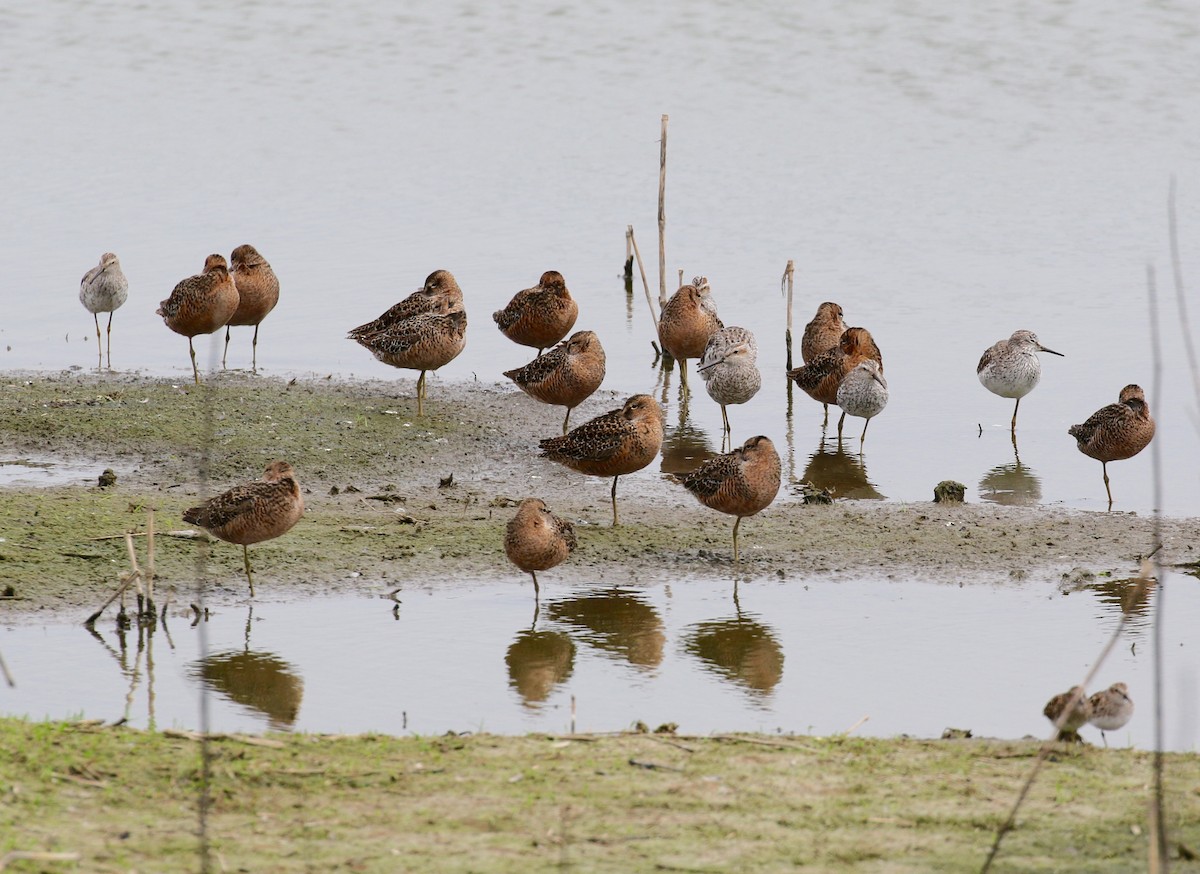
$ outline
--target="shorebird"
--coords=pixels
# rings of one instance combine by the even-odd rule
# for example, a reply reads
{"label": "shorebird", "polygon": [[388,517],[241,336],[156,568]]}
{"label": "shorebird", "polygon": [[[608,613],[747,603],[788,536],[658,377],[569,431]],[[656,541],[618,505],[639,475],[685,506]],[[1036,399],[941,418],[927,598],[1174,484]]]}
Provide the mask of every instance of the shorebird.
{"label": "shorebird", "polygon": [[550,569],[562,563],[577,546],[577,539],[571,523],[553,514],[542,500],[534,498],[526,498],[520,504],[516,515],[507,523],[504,544],[505,552],[509,560],[521,570],[531,574],[536,596],[540,593],[536,572]]}
{"label": "shorebird", "polygon": [[254,326],[254,334],[252,342],[252,372],[256,372],[256,350],[259,325],[278,303],[280,287],[279,282],[270,265],[252,245],[244,244],[232,250],[230,261],[232,267],[231,274],[239,294],[239,306],[226,324],[225,346],[222,361],[222,369],[225,365],[230,336],[230,326]]}
{"label": "shorebird", "polygon": [[704,380],[706,389],[711,398],[721,406],[724,427],[722,449],[726,447],[726,441],[732,442],[731,429],[727,414],[727,405],[747,403],[761,388],[761,375],[756,365],[757,345],[753,334],[743,327],[722,327],[712,334],[706,346],[697,369]]}
{"label": "shorebird", "polygon": [[419,370],[420,374],[417,384],[417,415],[422,416],[427,371],[439,369],[459,355],[465,346],[467,318],[461,304],[442,297],[438,302],[439,311],[420,313],[371,333],[348,335],[369,350],[379,360],[394,367]]}
{"label": "shorebird", "polygon": [[184,512],[183,521],[202,527],[221,540],[243,546],[244,564],[252,598],[254,591],[251,567],[248,557],[248,546],[283,535],[295,525],[304,512],[304,501],[291,464],[277,460],[267,466],[261,480],[239,485]]}
{"label": "shorebird", "polygon": [[[805,327],[801,342],[801,350],[802,364],[811,363],[814,359],[837,346],[847,327],[843,319],[843,311],[841,306],[833,302],[823,302],[818,308],[814,317]],[[824,404],[826,420],[828,415],[828,404]]]}
{"label": "shorebird", "polygon": [[756,514],[771,504],[779,491],[781,479],[781,464],[779,456],[770,439],[760,435],[749,439],[739,448],[708,460],[696,470],[682,478],[682,484],[705,506],[737,517],[733,529],[733,559],[739,561],[738,531],[742,518]]}
{"label": "shorebird", "polygon": [[718,316],[707,279],[703,277],[695,277],[691,284],[681,286],[662,309],[658,326],[658,336],[663,349],[679,362],[682,385],[687,388],[686,359],[702,357],[711,334],[724,327]]}
{"label": "shorebird", "polygon": [[[837,393],[843,379],[863,360],[872,359],[878,363],[881,375],[883,370],[881,352],[868,330],[861,327],[851,327],[844,331],[837,346],[819,355],[810,362],[787,372],[788,377],[815,400],[826,405],[838,403]],[[844,410],[837,427],[840,437],[845,417]]]}
{"label": "shorebird", "polygon": [[985,351],[977,366],[977,374],[981,384],[991,392],[1002,397],[1016,399],[1011,427],[1014,434],[1020,400],[1038,384],[1041,374],[1041,364],[1037,352],[1045,352],[1063,357],[1063,354],[1041,345],[1035,333],[1027,330],[1017,330],[1008,339],[998,341]]}
{"label": "shorebird", "polygon": [[[1091,704],[1082,687],[1074,686],[1069,690],[1054,696],[1046,704],[1043,714],[1058,728],[1058,740],[1079,740],[1078,729],[1088,722],[1092,714]],[[1077,700],[1068,713],[1067,709],[1073,698]]]}
{"label": "shorebird", "polygon": [[610,411],[586,422],[562,436],[540,440],[541,456],[588,475],[613,478],[611,495],[614,527],[618,525],[616,494],[619,476],[635,472],[649,465],[659,453],[663,438],[663,419],[660,407],[650,395],[640,394],[629,398],[621,408]]}
{"label": "shorebird", "polygon": [[222,255],[211,255],[206,259],[204,272],[186,279],[177,284],[167,299],[161,302],[156,312],[171,330],[188,338],[190,355],[196,384],[200,382],[193,341],[195,335],[213,333],[226,323],[237,309],[239,302],[238,292]]}
{"label": "shorebird", "polygon": [[493,313],[493,319],[504,336],[516,343],[538,349],[539,357],[545,348],[552,346],[562,340],[575,324],[578,314],[578,306],[565,285],[565,280],[559,272],[551,270],[543,273],[537,286],[519,291],[504,308]]}
{"label": "shorebird", "polygon": [[[838,388],[836,397],[838,404],[843,409],[843,419],[846,414],[866,419],[860,441],[860,448],[865,441],[865,436],[870,420],[884,409],[889,399],[887,383],[876,360],[868,358],[859,362],[844,378]],[[839,436],[841,431],[841,426],[839,422]]]}
{"label": "shorebird", "polygon": [[111,329],[112,313],[126,302],[128,294],[128,282],[122,270],[117,256],[112,253],[105,253],[101,256],[99,264],[86,272],[81,280],[79,298],[84,307],[94,315],[98,348],[98,369],[103,361],[98,316],[99,311],[109,313],[107,328],[108,365],[111,370]]}
{"label": "shorebird", "polygon": [[1077,448],[1086,455],[1102,462],[1103,477],[1108,497],[1108,506],[1111,511],[1113,501],[1107,471],[1107,462],[1131,458],[1147,446],[1154,436],[1156,427],[1142,389],[1137,384],[1129,384],[1120,391],[1118,403],[1105,406],[1093,414],[1083,423],[1072,426],[1067,432],[1077,440]]}
{"label": "shorebird", "polygon": [[504,372],[504,376],[510,379],[525,393],[546,404],[566,406],[566,415],[563,422],[563,434],[567,434],[570,412],[597,389],[603,381],[606,369],[606,356],[598,337],[593,331],[579,331],[547,353],[536,358],[524,367]]}
{"label": "shorebird", "polygon": [[432,312],[447,312],[441,303],[444,299],[452,310],[456,304],[461,308],[463,304],[462,292],[452,274],[448,270],[440,269],[430,273],[422,287],[391,307],[377,318],[350,330],[348,335],[353,339],[377,332],[418,314]]}
{"label": "shorebird", "polygon": [[1090,724],[1100,729],[1105,746],[1107,747],[1106,731],[1119,729],[1128,723],[1133,714],[1134,706],[1125,683],[1115,683],[1105,690],[1093,694],[1089,700],[1091,711]]}

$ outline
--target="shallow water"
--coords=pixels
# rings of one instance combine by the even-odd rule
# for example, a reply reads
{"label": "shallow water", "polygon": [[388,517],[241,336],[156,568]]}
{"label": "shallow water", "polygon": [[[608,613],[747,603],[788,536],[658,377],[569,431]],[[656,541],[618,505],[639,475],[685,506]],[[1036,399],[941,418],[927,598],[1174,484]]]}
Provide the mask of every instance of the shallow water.
{"label": "shallow water", "polygon": [[[92,320],[76,300],[79,277],[107,250],[118,252],[131,283],[130,300],[114,319],[114,366],[188,378],[186,342],[163,327],[154,307],[209,254],[252,240],[283,280],[283,301],[262,328],[258,357],[265,372],[396,376],[342,335],[419,285],[434,267],[451,268],[465,290],[471,319],[468,347],[429,387],[435,411],[439,379],[494,381],[532,355],[500,337],[487,315],[553,266],[581,301],[579,328],[597,329],[609,352],[607,387],[626,395],[656,387],[651,325],[640,286],[627,298],[620,279],[626,225],[633,224],[654,286],[659,115],[669,112],[666,274],[707,274],[725,320],[756,332],[766,384],[755,400],[730,412],[736,440],[763,432],[788,449],[787,468],[846,494],[924,501],[940,479],[965,482],[969,498],[1105,508],[1101,473],[1064,432],[1135,381],[1151,392],[1167,484],[1162,506],[1172,514],[1200,515],[1196,399],[1188,381],[1170,278],[1165,207],[1168,176],[1177,174],[1185,275],[1199,283],[1200,196],[1197,27],[1188,3],[991,4],[953,11],[932,2],[861,5],[703,2],[646,7],[620,0],[570,7],[549,3],[414,3],[394,11],[369,2],[137,6],[66,1],[0,12],[0,105],[6,118],[10,230],[1,237],[0,369],[94,367]],[[870,327],[883,350],[892,397],[860,459],[821,452],[820,409],[800,394],[788,429],[780,278],[788,258],[797,261],[796,331],[825,298],[842,302],[849,322]],[[1019,461],[1007,433],[1012,404],[983,390],[973,372],[982,350],[1019,327],[1032,329],[1066,358],[1047,357],[1042,384],[1022,404]],[[701,392],[681,411],[673,378],[667,397],[673,440],[718,446],[720,410]],[[1146,512],[1155,506],[1149,451],[1110,470],[1118,509]],[[1156,265],[1163,312],[1163,387],[1153,390],[1146,264]],[[238,330],[230,356],[235,367],[249,363],[249,329]]]}
{"label": "shallow water", "polygon": [[[970,729],[978,736],[1044,736],[1050,728],[1040,711],[1049,697],[1080,680],[1117,623],[1129,584],[1105,579],[1070,591],[1042,581],[994,587],[893,581],[752,580],[738,583],[691,579],[651,586],[594,585],[559,591],[547,573],[537,617],[530,587],[478,583],[403,590],[398,603],[368,596],[222,607],[205,624],[207,657],[202,656],[201,630],[180,614],[151,632],[117,634],[111,612],[98,623],[95,636],[76,624],[5,628],[0,641],[18,688],[0,690],[0,712],[33,717],[121,719],[138,726],[198,728],[200,688],[208,689],[212,730],[408,733],[570,731],[572,698],[578,731],[606,731],[674,722],[686,733],[738,730],[827,734],[851,729],[870,735],[939,736],[945,727]],[[1108,738],[1115,745],[1153,746],[1150,595],[1137,605],[1125,635],[1092,686],[1126,681],[1138,708],[1130,724]],[[1166,741],[1170,749],[1195,750],[1200,742],[1200,714],[1195,710],[1200,667],[1189,622],[1169,622],[1165,639]],[[1197,615],[1200,599],[1196,578],[1172,576],[1168,582],[1172,616]],[[1098,730],[1084,728],[1086,739],[1100,743]]]}

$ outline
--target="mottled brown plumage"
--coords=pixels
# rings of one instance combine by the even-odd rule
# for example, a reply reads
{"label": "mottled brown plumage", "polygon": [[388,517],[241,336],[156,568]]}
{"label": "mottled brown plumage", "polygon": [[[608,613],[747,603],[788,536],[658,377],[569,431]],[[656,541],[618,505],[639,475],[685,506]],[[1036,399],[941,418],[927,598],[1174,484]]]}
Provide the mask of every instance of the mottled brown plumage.
{"label": "mottled brown plumage", "polygon": [[254,326],[252,345],[252,371],[256,372],[256,350],[259,325],[278,303],[280,288],[279,282],[269,263],[257,251],[252,245],[244,244],[234,249],[230,256],[231,274],[239,294],[239,306],[226,324],[227,329],[222,364],[224,369],[230,337],[230,326]]}
{"label": "mottled brown plumage", "polygon": [[847,327],[843,319],[843,309],[835,302],[823,302],[818,308],[814,317],[805,327],[801,342],[801,354],[803,363],[811,363],[818,356],[836,347]]}
{"label": "mottled brown plumage", "polygon": [[1113,502],[1106,466],[1108,462],[1130,458],[1141,452],[1153,439],[1156,427],[1142,389],[1134,383],[1121,389],[1118,403],[1103,407],[1081,424],[1074,425],[1067,432],[1076,439],[1078,450],[1091,458],[1102,461],[1102,470],[1110,510]]}
{"label": "mottled brown plumage", "polygon": [[[869,358],[875,360],[883,371],[881,352],[867,329],[859,327],[850,327],[843,333],[836,347],[816,357],[812,362],[787,372],[788,377],[815,400],[826,405],[837,404],[837,391],[843,379],[863,360]],[[845,417],[843,411],[838,428],[840,437]]]}
{"label": "mottled brown plumage", "polygon": [[[1054,696],[1047,703],[1043,711],[1044,715],[1059,728],[1058,740],[1079,740],[1078,729],[1088,722],[1091,716],[1091,703],[1081,687],[1076,686],[1065,692]],[[1061,724],[1059,722],[1071,701],[1078,694],[1077,701]]]}
{"label": "mottled brown plumage", "polygon": [[519,291],[504,308],[493,313],[493,318],[502,333],[509,339],[521,345],[537,348],[540,357],[542,350],[561,341],[575,324],[578,314],[577,302],[571,297],[561,273],[551,270],[543,273],[537,286]]}
{"label": "mottled brown plumage", "polygon": [[588,475],[613,478],[612,492],[613,524],[618,525],[616,493],[619,476],[637,471],[649,465],[660,452],[663,438],[663,422],[661,410],[653,397],[643,394],[630,397],[620,409],[612,410],[581,425],[562,436],[540,440],[541,456]]}
{"label": "mottled brown plumage", "polygon": [[708,282],[704,277],[696,277],[691,284],[680,287],[664,306],[659,318],[658,335],[663,349],[679,362],[681,381],[687,387],[686,359],[702,357],[710,337],[724,326],[717,313]]}
{"label": "mottled brown plumage", "polygon": [[1124,682],[1112,684],[1109,688],[1092,695],[1089,700],[1091,710],[1090,723],[1101,730],[1103,742],[1107,748],[1106,732],[1110,730],[1118,730],[1128,723],[1134,713],[1134,704],[1128,694],[1128,687]]}
{"label": "mottled brown plumage", "polygon": [[606,359],[604,350],[597,335],[590,331],[579,331],[550,351],[521,368],[503,373],[529,396],[547,404],[567,407],[563,425],[563,434],[567,434],[570,412],[599,387],[605,377]]}
{"label": "mottled brown plumage", "polygon": [[682,484],[705,506],[737,517],[733,530],[733,556],[735,561],[739,560],[738,533],[741,519],[756,514],[771,504],[778,492],[781,482],[781,461],[771,439],[760,435],[749,439],[739,448],[708,460],[696,470],[682,478]]}
{"label": "mottled brown plumage", "polygon": [[576,547],[577,539],[571,523],[553,514],[541,499],[527,498],[521,502],[517,514],[507,523],[504,544],[506,554],[510,561],[521,570],[531,574],[536,594],[539,590],[536,572],[550,569],[563,562]]}
{"label": "mottled brown plumage", "polygon": [[[350,330],[347,335],[352,339],[380,331],[421,313],[436,312],[446,312],[463,306],[463,296],[460,288],[452,274],[448,270],[440,269],[430,273],[422,287],[391,307],[377,318]],[[443,305],[443,300],[448,306]]]}
{"label": "mottled brown plumage", "polygon": [[292,467],[287,462],[276,461],[268,465],[261,480],[239,485],[183,513],[184,521],[202,527],[221,540],[243,546],[245,568],[252,598],[254,594],[252,572],[248,557],[247,546],[280,536],[292,528],[304,513],[304,501]]}
{"label": "mottled brown plumage", "polygon": [[190,355],[196,384],[199,384],[199,374],[192,339],[195,335],[213,333],[226,323],[237,309],[240,298],[235,284],[221,255],[210,255],[205,263],[205,271],[182,281],[175,286],[168,299],[161,302],[156,312],[171,330],[188,338]]}

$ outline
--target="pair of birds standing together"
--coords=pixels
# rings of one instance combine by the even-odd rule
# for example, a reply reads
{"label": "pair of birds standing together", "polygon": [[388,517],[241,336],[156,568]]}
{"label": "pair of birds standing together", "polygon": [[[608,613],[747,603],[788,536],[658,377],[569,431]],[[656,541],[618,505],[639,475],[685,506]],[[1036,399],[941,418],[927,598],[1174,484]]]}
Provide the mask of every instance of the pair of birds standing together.
{"label": "pair of birds standing together", "polygon": [[1089,698],[1082,687],[1076,686],[1051,698],[1042,712],[1056,727],[1059,739],[1070,740],[1079,740],[1078,729],[1089,722],[1100,730],[1106,747],[1107,741],[1105,732],[1118,730],[1128,723],[1133,714],[1134,706],[1125,683],[1115,683],[1108,688],[1094,694]]}

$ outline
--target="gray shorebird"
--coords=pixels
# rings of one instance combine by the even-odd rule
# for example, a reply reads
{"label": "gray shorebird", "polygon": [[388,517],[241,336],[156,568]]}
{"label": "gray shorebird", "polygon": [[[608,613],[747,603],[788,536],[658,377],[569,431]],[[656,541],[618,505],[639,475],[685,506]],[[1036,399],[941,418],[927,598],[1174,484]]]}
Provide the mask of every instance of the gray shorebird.
{"label": "gray shorebird", "polygon": [[742,519],[756,514],[771,504],[778,492],[781,482],[781,462],[770,438],[760,435],[749,439],[740,448],[710,459],[680,481],[706,507],[737,517],[733,529],[733,559],[739,561],[738,530]]}
{"label": "gray shorebird", "polygon": [[1063,354],[1043,346],[1034,332],[1026,330],[1017,330],[1006,340],[999,340],[985,351],[977,366],[977,375],[981,384],[991,392],[1003,398],[1015,398],[1011,429],[1014,435],[1020,400],[1037,386],[1041,376],[1041,363],[1037,352],[1044,352],[1062,357]]}
{"label": "gray shorebird", "polygon": [[1105,746],[1107,747],[1106,731],[1114,731],[1126,726],[1134,713],[1134,704],[1128,694],[1128,689],[1126,683],[1115,683],[1108,688],[1092,695],[1089,701],[1091,711],[1090,724],[1100,729]]}
{"label": "gray shorebird", "polygon": [[[1042,713],[1058,728],[1058,740],[1079,740],[1078,729],[1088,722],[1092,714],[1090,701],[1081,687],[1075,686],[1066,692],[1057,694],[1048,701]],[[1068,712],[1067,708],[1071,703],[1074,698],[1075,702]]]}
{"label": "gray shorebird", "polygon": [[[826,405],[837,404],[837,393],[843,379],[863,360],[871,359],[877,362],[881,374],[883,369],[881,352],[868,330],[861,327],[851,327],[846,329],[839,340],[838,345],[799,368],[788,371],[787,375],[813,399]],[[838,424],[838,432],[840,437],[846,415],[844,410]]]}
{"label": "gray shorebird", "polygon": [[280,284],[270,265],[252,245],[244,244],[234,249],[230,256],[231,274],[239,294],[239,306],[226,324],[226,335],[222,364],[225,368],[231,326],[254,326],[252,345],[252,372],[257,373],[256,360],[257,338],[260,324],[279,302]]}
{"label": "gray shorebird", "polygon": [[422,287],[392,306],[377,318],[350,330],[347,335],[352,339],[372,334],[419,314],[434,312],[447,312],[456,308],[462,308],[464,303],[461,289],[451,273],[443,269],[438,269],[429,274]]}
{"label": "gray shorebird", "polygon": [[196,384],[200,382],[193,342],[194,335],[213,333],[226,324],[238,307],[239,297],[236,286],[221,255],[211,255],[206,259],[204,271],[177,284],[167,299],[161,302],[156,312],[171,330],[188,338],[190,356]]}
{"label": "gray shorebird", "polygon": [[843,379],[837,390],[837,401],[843,412],[843,416],[848,415],[865,418],[864,428],[860,438],[860,448],[865,441],[865,436],[870,420],[885,408],[889,398],[887,382],[882,373],[879,363],[873,359],[867,358],[858,363]]}
{"label": "gray shorebird", "polygon": [[562,563],[577,546],[577,539],[571,523],[553,514],[542,500],[528,497],[522,501],[515,516],[507,523],[504,544],[505,552],[509,560],[521,570],[530,574],[532,578],[536,596],[540,593],[536,572],[550,569]]}
{"label": "gray shorebird", "polygon": [[752,333],[746,329],[734,326],[720,328],[712,334],[706,346],[697,370],[703,378],[708,395],[721,406],[723,421],[723,433],[722,448],[732,443],[731,428],[727,413],[727,405],[743,404],[754,398],[761,386],[761,375],[756,365],[757,345]]}
{"label": "gray shorebird", "polygon": [[540,357],[543,350],[560,342],[575,324],[578,314],[578,306],[566,286],[564,278],[559,272],[551,270],[543,273],[537,286],[519,291],[504,308],[493,313],[493,319],[504,336],[518,344],[536,348]]}
{"label": "gray shorebird", "polygon": [[658,336],[663,349],[679,362],[682,385],[687,389],[686,358],[702,358],[710,336],[723,326],[711,296],[711,290],[706,277],[695,277],[691,283],[680,287],[663,308],[658,322]]}
{"label": "gray shorebird", "polygon": [[604,379],[606,368],[606,355],[597,335],[590,331],[579,331],[547,353],[536,358],[523,367],[503,373],[528,395],[546,404],[566,406],[566,413],[562,427],[563,435],[567,433],[571,411],[597,389]]}
{"label": "gray shorebird", "polygon": [[1072,426],[1067,432],[1077,440],[1077,448],[1086,455],[1101,462],[1110,511],[1113,501],[1107,471],[1107,462],[1131,458],[1141,452],[1153,439],[1156,427],[1142,389],[1137,384],[1129,384],[1120,391],[1118,403],[1107,405],[1096,412],[1083,423]]}
{"label": "gray shorebird", "polygon": [[221,540],[243,546],[244,564],[252,598],[254,591],[251,567],[248,557],[248,546],[278,537],[290,530],[303,515],[304,501],[291,465],[281,460],[268,465],[261,480],[238,485],[198,506],[187,509],[182,516],[184,521],[201,527]]}
{"label": "gray shorebird", "polygon": [[630,397],[621,408],[610,411],[586,422],[562,436],[540,440],[541,456],[588,475],[613,478],[611,495],[614,527],[618,525],[616,493],[619,476],[635,472],[649,465],[659,453],[663,438],[663,421],[661,409],[652,397],[643,394]]}
{"label": "gray shorebird", "polygon": [[94,316],[98,349],[98,369],[103,361],[98,313],[105,312],[109,314],[107,329],[108,365],[111,370],[111,325],[113,312],[126,302],[128,294],[128,282],[122,270],[117,256],[112,253],[104,253],[101,257],[98,265],[87,271],[81,279],[79,298],[84,307]]}

